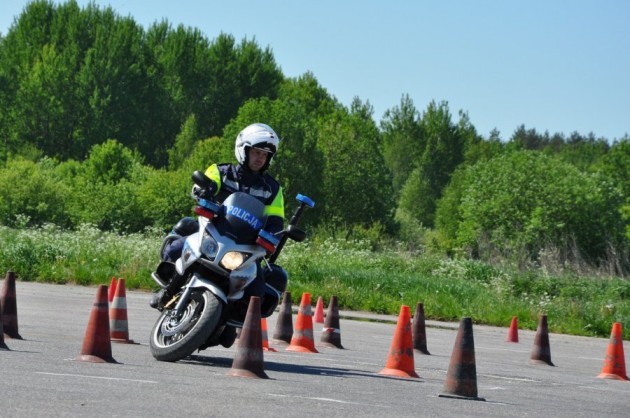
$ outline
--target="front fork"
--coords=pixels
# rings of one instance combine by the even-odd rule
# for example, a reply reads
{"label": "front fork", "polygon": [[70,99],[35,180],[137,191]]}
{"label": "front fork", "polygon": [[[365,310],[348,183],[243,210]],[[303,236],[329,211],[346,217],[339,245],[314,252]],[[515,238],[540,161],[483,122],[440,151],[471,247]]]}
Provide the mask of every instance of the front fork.
{"label": "front fork", "polygon": [[[178,299],[174,309],[174,313],[177,317],[181,316],[189,302],[192,291],[197,288],[203,288],[207,289],[220,299],[225,304],[227,304],[227,297],[221,289],[213,284],[201,279],[194,273],[193,276],[189,282],[185,285],[182,294]],[[166,305],[168,306],[171,302]]]}

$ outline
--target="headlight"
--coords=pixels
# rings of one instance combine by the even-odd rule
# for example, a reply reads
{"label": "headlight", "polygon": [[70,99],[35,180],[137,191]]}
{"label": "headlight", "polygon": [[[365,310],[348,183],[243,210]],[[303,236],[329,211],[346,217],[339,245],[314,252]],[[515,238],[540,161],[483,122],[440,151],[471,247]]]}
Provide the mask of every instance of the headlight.
{"label": "headlight", "polygon": [[213,259],[216,254],[218,246],[216,241],[215,240],[215,239],[208,235],[203,240],[201,246],[201,252],[206,256]]}
{"label": "headlight", "polygon": [[227,252],[223,257],[220,263],[223,267],[229,270],[233,270],[237,268],[242,265],[246,258],[243,253],[237,252]]}

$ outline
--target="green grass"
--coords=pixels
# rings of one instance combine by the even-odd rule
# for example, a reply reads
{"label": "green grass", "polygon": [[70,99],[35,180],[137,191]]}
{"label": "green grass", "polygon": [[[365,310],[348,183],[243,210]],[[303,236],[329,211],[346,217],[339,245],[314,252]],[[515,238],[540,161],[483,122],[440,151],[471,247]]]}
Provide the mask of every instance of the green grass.
{"label": "green grass", "polygon": [[103,232],[92,226],[85,225],[76,231],[64,231],[50,225],[35,229],[11,229],[0,226],[0,271],[14,270],[19,280],[58,283],[73,283],[81,285],[109,284],[112,276],[125,278],[126,287],[132,289],[150,289],[154,283],[150,276],[151,271],[155,268],[162,235],[155,231],[144,234],[130,234],[126,235]]}
{"label": "green grass", "polygon": [[[418,302],[423,302],[426,319],[457,321],[466,315],[472,317],[475,323],[508,327],[512,317],[517,315],[520,328],[535,330],[540,314],[547,314],[550,332],[578,335],[609,337],[613,322],[622,322],[624,339],[630,339],[630,281],[622,278],[583,277],[574,275],[550,276],[540,271],[522,272],[510,269],[500,269],[484,263],[470,260],[452,260],[438,256],[395,250],[372,251],[368,242],[318,238],[300,244],[288,242],[278,262],[286,268],[290,277],[288,289],[296,302],[304,291],[316,298],[321,296],[326,300],[336,294],[341,309],[366,311],[397,315],[401,305],[409,305],[413,311]],[[11,229],[0,226],[0,271],[14,270],[19,280],[87,285],[108,284],[113,276],[125,278],[127,289],[155,289],[150,273],[157,264],[161,233],[153,230],[144,234],[119,234],[103,232],[87,225],[76,231],[63,231],[51,226],[36,229]]]}

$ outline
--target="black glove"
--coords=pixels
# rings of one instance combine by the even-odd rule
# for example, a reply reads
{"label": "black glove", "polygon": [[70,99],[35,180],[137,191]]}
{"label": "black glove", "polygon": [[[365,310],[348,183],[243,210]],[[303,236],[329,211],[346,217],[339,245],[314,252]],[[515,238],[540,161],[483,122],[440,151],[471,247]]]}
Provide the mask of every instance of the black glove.
{"label": "black glove", "polygon": [[192,191],[193,195],[199,198],[205,199],[208,200],[214,200],[214,196],[216,192],[217,188],[217,186],[215,182],[211,182],[213,183],[211,187],[207,188],[202,188],[198,186],[194,186]]}

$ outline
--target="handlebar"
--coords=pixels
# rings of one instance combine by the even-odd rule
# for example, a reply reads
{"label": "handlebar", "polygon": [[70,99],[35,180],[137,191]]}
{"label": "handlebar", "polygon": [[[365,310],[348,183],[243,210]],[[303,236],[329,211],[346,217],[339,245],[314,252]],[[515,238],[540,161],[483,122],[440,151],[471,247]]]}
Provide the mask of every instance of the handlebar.
{"label": "handlebar", "polygon": [[[304,232],[298,229],[296,226],[305,208],[307,207],[314,208],[315,202],[305,195],[299,194],[296,197],[300,204],[289,221],[289,228],[283,232],[282,236],[274,252],[269,259],[269,263],[274,263],[280,253],[288,238],[292,237],[304,239]],[[193,189],[193,196],[199,201],[206,201],[203,203],[212,203],[208,209],[213,209],[217,204],[213,202],[217,184],[200,171],[195,171],[192,176],[193,182],[199,187],[198,191]]]}
{"label": "handlebar", "polygon": [[[295,199],[301,202],[291,218],[289,222],[289,226],[296,226],[300,218],[305,207],[314,207],[315,203],[313,200],[306,196],[298,194]],[[289,235],[286,230],[281,239],[274,252],[269,259],[270,264],[275,262],[289,237]]]}
{"label": "handlebar", "polygon": [[214,195],[217,190],[217,186],[216,182],[209,178],[203,173],[197,170],[192,173],[192,179],[194,183],[198,188],[193,187],[192,193],[195,198],[199,198],[209,200],[214,200]]}

